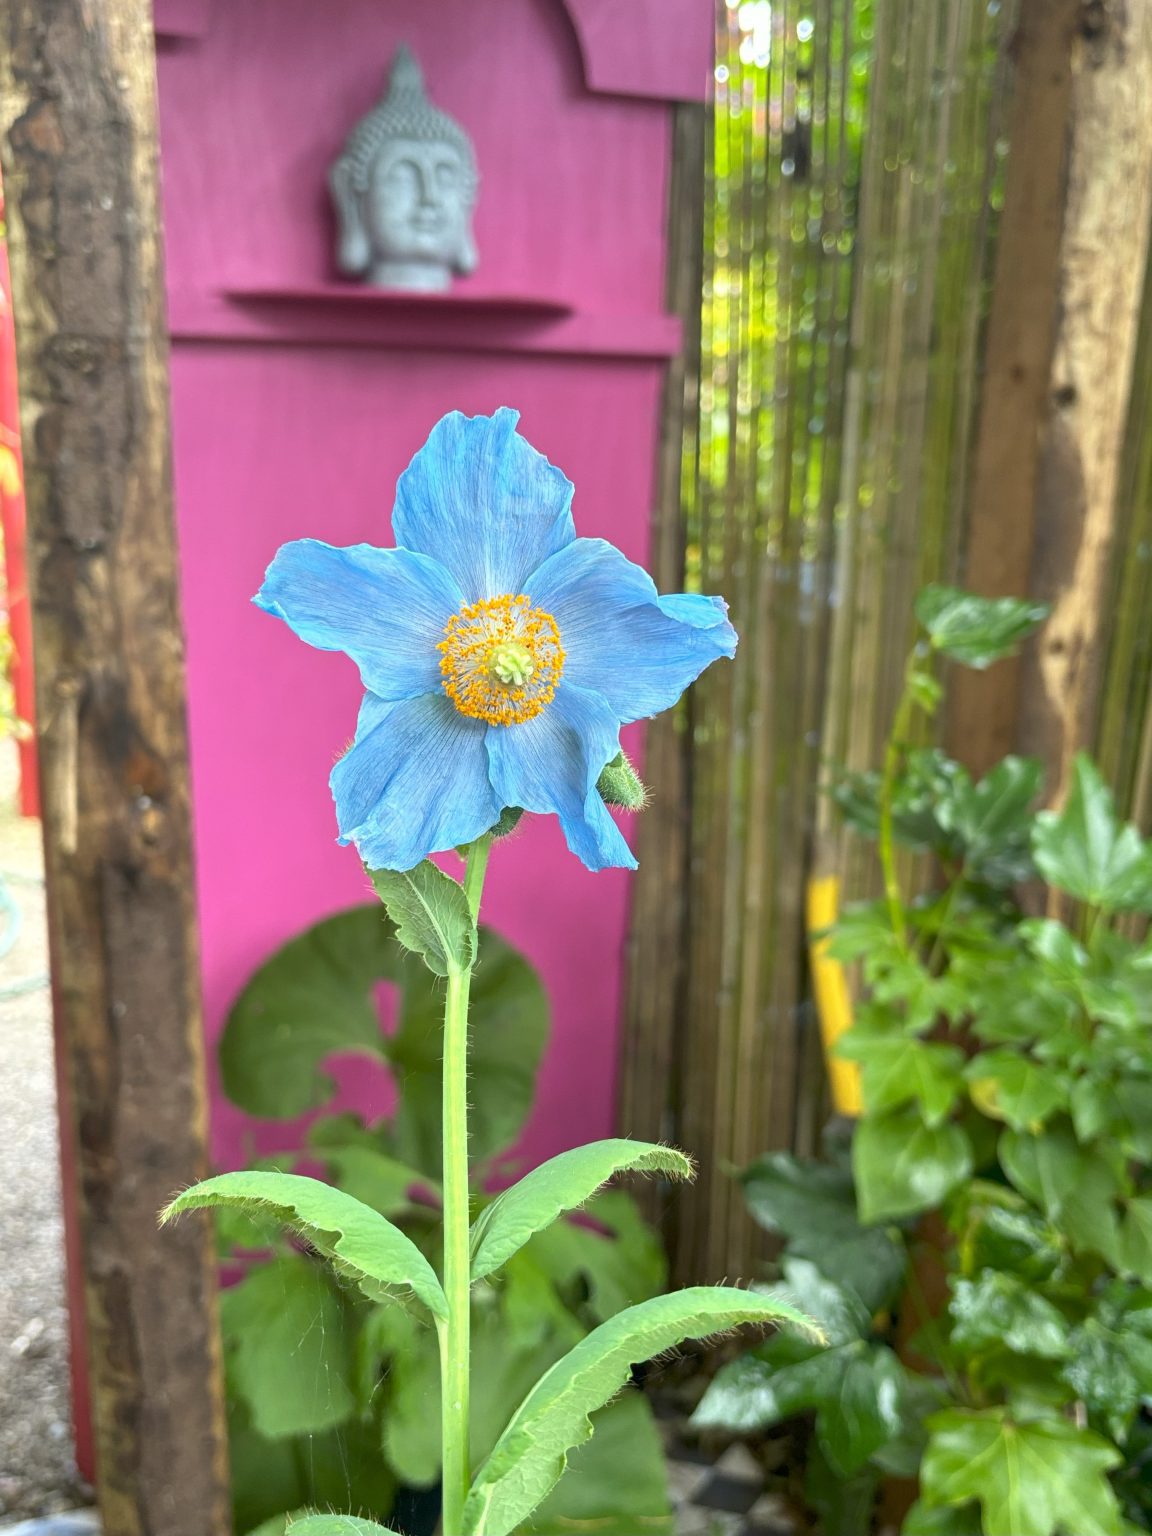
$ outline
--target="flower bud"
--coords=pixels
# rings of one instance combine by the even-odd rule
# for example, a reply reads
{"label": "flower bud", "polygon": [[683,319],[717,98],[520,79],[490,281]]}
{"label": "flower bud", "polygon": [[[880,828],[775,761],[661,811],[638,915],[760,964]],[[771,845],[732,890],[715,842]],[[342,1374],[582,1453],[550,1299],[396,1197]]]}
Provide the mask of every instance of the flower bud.
{"label": "flower bud", "polygon": [[647,802],[648,794],[646,789],[625,753],[621,752],[602,769],[597,784],[597,791],[608,806],[634,811],[643,809]]}

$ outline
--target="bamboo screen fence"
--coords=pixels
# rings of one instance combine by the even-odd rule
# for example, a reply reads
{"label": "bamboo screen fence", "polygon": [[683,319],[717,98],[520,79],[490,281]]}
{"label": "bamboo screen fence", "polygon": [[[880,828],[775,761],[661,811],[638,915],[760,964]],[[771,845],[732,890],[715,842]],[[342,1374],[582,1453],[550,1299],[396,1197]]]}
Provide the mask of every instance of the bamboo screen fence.
{"label": "bamboo screen fence", "polygon": [[956,577],[1003,157],[1011,14],[997,1],[732,0],[719,6],[715,103],[705,138],[701,355],[685,376],[681,475],[657,532],[660,579],[727,595],[743,639],[735,664],[710,669],[678,716],[650,729],[648,762],[659,800],[644,819],[631,957],[631,993],[621,1078],[620,1124],[629,1134],[671,1137],[702,1155],[700,1180],[663,1212],[681,1280],[751,1273],[760,1247],[730,1172],[770,1147],[813,1148],[826,1112],[822,1057],[805,974],[804,883],[815,867],[840,868],[849,892],[862,887],[817,792],[826,763],[873,766],[893,707],[920,585]]}

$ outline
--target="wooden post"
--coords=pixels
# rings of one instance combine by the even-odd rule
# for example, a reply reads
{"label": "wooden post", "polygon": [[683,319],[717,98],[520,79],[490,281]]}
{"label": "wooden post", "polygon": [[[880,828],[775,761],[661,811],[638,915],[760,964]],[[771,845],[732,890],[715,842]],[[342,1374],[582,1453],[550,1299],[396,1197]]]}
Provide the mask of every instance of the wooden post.
{"label": "wooden post", "polygon": [[[1073,56],[1084,0],[1022,0],[1018,26],[1010,48],[1014,81],[1004,205],[999,224],[996,266],[987,334],[964,563],[964,585],[984,596],[1026,595],[1031,589],[1040,442],[1049,404],[1049,382],[1056,329],[1061,240],[1064,228]],[[1019,665],[1003,662],[987,675],[955,669],[949,683],[948,750],[980,774],[1017,745]]]}
{"label": "wooden post", "polygon": [[1019,664],[1002,664],[986,677],[958,671],[952,680],[949,727],[952,750],[978,772],[1012,749],[1035,753],[1049,765],[1049,795],[1058,799],[1075,751],[1093,744],[1101,663],[1110,627],[1106,598],[1117,511],[1117,491],[1152,219],[1152,124],[1147,95],[1152,69],[1152,0],[1024,0],[1016,45],[1017,93],[993,302],[967,543],[966,585],[986,595],[1029,594],[1051,602],[1053,617]]}
{"label": "wooden post", "polygon": [[1107,600],[1117,525],[1120,468],[1129,415],[1133,372],[1152,222],[1152,114],[1149,110],[1149,84],[1152,79],[1152,0],[1084,4],[1075,57],[1066,204],[1058,289],[1058,323],[1036,486],[1037,518],[1032,591],[1052,605],[1052,616],[1021,666],[1020,746],[1049,764],[1049,794],[1061,796],[1077,750],[1094,747],[1102,662],[1113,618]]}
{"label": "wooden post", "polygon": [[194,908],[183,664],[173,523],[151,8],[147,0],[0,0],[0,145],[8,207],[26,472],[50,938],[57,1036],[66,1093],[63,1134],[75,1159],[98,1485],[104,1536],[223,1536],[230,1529],[213,1255],[207,1223],[191,1221],[159,1234],[156,1211],[173,1192],[205,1172],[207,1121]]}

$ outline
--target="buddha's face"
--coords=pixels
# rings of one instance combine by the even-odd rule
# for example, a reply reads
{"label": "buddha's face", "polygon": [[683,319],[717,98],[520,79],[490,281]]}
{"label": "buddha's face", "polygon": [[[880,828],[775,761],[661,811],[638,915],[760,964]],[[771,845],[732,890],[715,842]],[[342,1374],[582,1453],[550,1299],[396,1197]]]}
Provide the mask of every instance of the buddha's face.
{"label": "buddha's face", "polygon": [[378,261],[424,262],[447,267],[458,266],[469,244],[470,187],[468,173],[458,152],[451,146],[397,139],[383,146],[373,166],[366,195],[366,222]]}

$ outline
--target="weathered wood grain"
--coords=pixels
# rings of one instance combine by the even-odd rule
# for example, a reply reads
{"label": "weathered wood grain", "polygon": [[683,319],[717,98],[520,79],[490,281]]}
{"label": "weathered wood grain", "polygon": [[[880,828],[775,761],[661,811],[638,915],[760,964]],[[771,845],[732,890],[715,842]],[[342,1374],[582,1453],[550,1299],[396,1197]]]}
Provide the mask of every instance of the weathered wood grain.
{"label": "weathered wood grain", "polygon": [[58,1041],[71,1103],[64,1134],[74,1139],[100,1500],[105,1536],[223,1536],[230,1529],[212,1248],[207,1224],[195,1220],[160,1235],[155,1214],[172,1192],[206,1171],[206,1105],[193,887],[182,649],[173,525],[151,18],[148,0],[4,0],[0,7],[0,149],[8,203],[27,481],[51,952]]}

